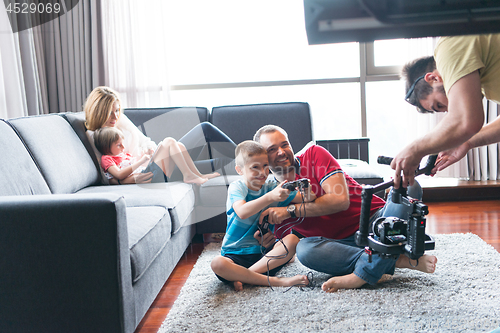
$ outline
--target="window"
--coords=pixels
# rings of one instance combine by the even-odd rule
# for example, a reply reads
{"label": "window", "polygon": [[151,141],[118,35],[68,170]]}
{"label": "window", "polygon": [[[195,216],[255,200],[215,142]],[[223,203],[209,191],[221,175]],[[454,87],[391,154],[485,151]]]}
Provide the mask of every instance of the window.
{"label": "window", "polygon": [[438,38],[429,37],[431,38],[402,39],[388,40],[381,40],[370,43],[367,44],[367,74],[370,75],[393,74],[399,74],[402,66],[407,62],[422,56],[433,55],[433,51]]}
{"label": "window", "polygon": [[[309,103],[311,109],[314,138],[318,140],[354,138],[361,137],[361,115],[359,99],[359,83],[332,83],[328,84],[289,85],[281,86],[214,89],[180,90],[171,92],[172,105],[184,105],[212,107],[222,105],[230,105],[287,102],[294,101],[304,101]],[[298,151],[300,147],[293,147]]]}
{"label": "window", "polygon": [[168,2],[167,10],[166,29],[172,32],[168,43],[171,47],[169,63],[175,65],[170,68],[169,78],[173,86],[200,84],[249,82],[301,80],[354,77],[359,77],[359,60],[357,43],[319,45],[311,46],[307,44],[302,0],[258,0],[247,2],[228,0],[184,0]]}
{"label": "window", "polygon": [[367,45],[367,72],[366,95],[366,136],[370,138],[370,164],[386,177],[394,176],[394,171],[388,166],[378,164],[376,160],[379,155],[393,157],[407,145],[428,131],[435,123],[435,118],[439,115],[420,114],[410,105],[404,101],[405,89],[404,82],[398,78],[401,68],[407,62],[422,56],[433,54],[436,38],[421,38],[417,39],[404,39],[376,41]]}
{"label": "window", "polygon": [[[116,64],[117,85],[129,101],[128,106],[134,106],[133,96],[139,88],[136,77],[141,74],[147,78],[157,75],[151,82],[142,84],[142,90],[166,97],[171,106],[203,106],[208,108],[224,105],[289,102],[308,102],[311,107],[314,136],[319,140],[371,137],[370,152],[372,162],[378,154],[393,155],[402,147],[402,136],[409,142],[414,138],[414,132],[407,129],[400,115],[406,112],[413,115],[417,112],[403,102],[404,88],[398,76],[402,63],[418,56],[432,53],[435,42],[434,38],[382,41],[365,44],[355,43],[308,45],[307,41],[302,0],[257,0],[250,2],[227,0],[158,1],[158,10],[151,17],[142,15],[141,22],[134,22],[141,27],[148,27],[146,33],[131,24],[123,26],[121,16],[111,15],[106,19],[115,30],[117,44],[109,50],[129,55],[130,61],[148,65],[146,70],[138,64],[134,75],[128,75],[130,64]],[[149,104],[145,105],[142,100],[135,100],[143,106],[166,106],[162,99],[149,97]],[[129,54],[130,47],[118,48],[129,40],[132,33],[135,37],[134,54]],[[106,12],[113,13],[122,8],[122,1],[116,1]],[[137,15],[138,0],[130,0],[131,15]],[[152,26],[146,20],[153,20],[156,25]],[[166,71],[158,70],[167,66]]]}
{"label": "window", "polygon": [[359,43],[308,45],[304,21],[303,2],[299,0],[259,0],[248,2],[229,0],[186,0],[169,2],[168,10],[167,29],[172,32],[169,39],[170,49],[168,63],[173,65],[169,69],[170,92],[171,104],[175,106],[183,105],[212,107],[222,105],[307,101],[311,107],[315,137],[317,139],[361,137],[362,133],[359,87],[360,68],[359,63]]}

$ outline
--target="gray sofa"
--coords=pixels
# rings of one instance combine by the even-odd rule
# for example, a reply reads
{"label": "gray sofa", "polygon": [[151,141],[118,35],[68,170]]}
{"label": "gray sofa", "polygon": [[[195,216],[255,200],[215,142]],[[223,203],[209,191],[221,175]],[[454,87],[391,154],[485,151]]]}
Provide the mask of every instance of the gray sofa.
{"label": "gray sofa", "polygon": [[[97,161],[86,135],[82,113],[67,113],[0,120],[0,243],[0,332],[133,332],[140,322],[196,233],[221,232],[225,231],[225,203],[228,184],[238,177],[231,166],[220,172],[224,175],[199,186],[175,182],[163,184],[107,185],[101,174]],[[293,147],[298,150],[313,140],[310,114],[307,102],[217,107],[210,112],[205,108],[126,109],[125,113],[147,135],[157,142],[167,136],[180,137],[200,121],[210,121],[224,131],[237,143],[251,138],[256,129],[267,123],[279,124],[289,132]],[[203,148],[207,158],[216,157],[208,145]]]}

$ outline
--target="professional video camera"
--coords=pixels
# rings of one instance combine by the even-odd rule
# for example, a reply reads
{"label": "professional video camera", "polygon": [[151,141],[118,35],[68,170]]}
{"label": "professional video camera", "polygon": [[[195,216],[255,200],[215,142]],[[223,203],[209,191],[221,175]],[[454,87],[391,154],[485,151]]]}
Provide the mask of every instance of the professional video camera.
{"label": "professional video camera", "polygon": [[[392,200],[394,203],[401,204],[412,207],[412,212],[409,217],[408,221],[395,217],[381,217],[377,219],[370,225],[370,210],[373,194],[379,191],[384,190],[394,185],[393,180],[373,186],[363,186],[360,221],[360,226],[355,236],[356,245],[365,246],[365,250],[369,255],[370,263],[372,254],[377,254],[384,258],[395,257],[404,254],[411,259],[417,259],[421,257],[425,251],[434,249],[435,245],[434,239],[425,233],[426,221],[425,217],[428,213],[428,207],[418,200],[407,196],[406,188],[400,185],[399,189],[393,191]],[[423,174],[430,175],[436,161],[437,155],[432,155],[428,159],[425,167],[416,171],[415,176]],[[393,158],[379,156],[378,163],[383,164],[390,164]]]}

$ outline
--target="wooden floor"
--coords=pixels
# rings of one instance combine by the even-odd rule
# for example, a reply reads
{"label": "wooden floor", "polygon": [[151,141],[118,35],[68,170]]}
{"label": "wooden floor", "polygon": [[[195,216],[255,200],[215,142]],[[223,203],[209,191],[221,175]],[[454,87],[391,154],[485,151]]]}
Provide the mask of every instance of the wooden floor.
{"label": "wooden floor", "polygon": [[[429,208],[429,214],[427,217],[427,225],[426,232],[430,234],[455,233],[466,233],[470,232],[476,234],[500,252],[500,200],[488,200],[486,201],[431,202],[427,204]],[[157,332],[169,312],[198,257],[204,248],[205,243],[193,243],[187,250],[183,258],[178,264],[155,301],[138,327],[135,333],[148,333]]]}

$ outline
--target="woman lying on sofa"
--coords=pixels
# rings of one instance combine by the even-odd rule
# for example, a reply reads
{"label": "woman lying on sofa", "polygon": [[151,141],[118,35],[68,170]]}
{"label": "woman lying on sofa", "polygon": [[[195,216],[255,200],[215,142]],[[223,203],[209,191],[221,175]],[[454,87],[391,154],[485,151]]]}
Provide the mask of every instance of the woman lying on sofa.
{"label": "woman lying on sofa", "polygon": [[[219,176],[217,172],[205,174],[200,173],[188,151],[193,147],[185,146],[191,144],[198,145],[201,139],[208,143],[217,142],[218,149],[225,157],[200,162],[210,163],[213,171],[220,169],[234,160],[235,143],[226,135],[216,127],[207,122],[200,123],[178,141],[169,137],[165,139],[157,145],[142,133],[122,111],[121,104],[118,93],[109,87],[97,87],[88,95],[84,108],[88,139],[93,143],[93,135],[95,130],[104,127],[115,127],[122,131],[124,135],[125,152],[139,159],[145,154],[152,155],[153,162],[152,168],[158,168],[166,175],[153,180],[153,173],[149,172],[131,175],[120,182],[122,184],[145,183],[153,181],[163,181],[167,179],[171,181],[182,180],[186,182],[201,184],[214,177]],[[201,132],[204,137],[200,138]]]}

